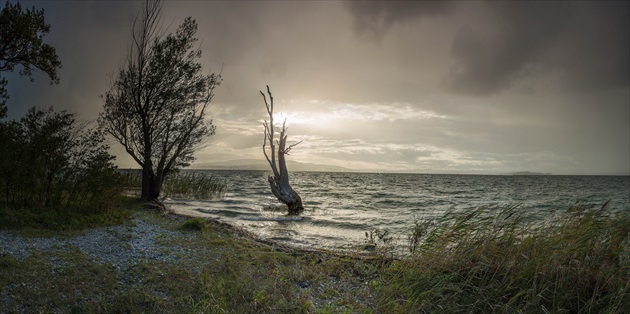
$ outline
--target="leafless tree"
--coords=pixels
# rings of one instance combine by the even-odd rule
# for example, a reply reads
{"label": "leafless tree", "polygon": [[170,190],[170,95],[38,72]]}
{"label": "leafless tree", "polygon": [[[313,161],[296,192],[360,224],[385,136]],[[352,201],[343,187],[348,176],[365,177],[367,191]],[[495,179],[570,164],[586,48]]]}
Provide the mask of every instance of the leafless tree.
{"label": "leafless tree", "polygon": [[[265,133],[263,147],[263,152],[273,172],[273,176],[269,175],[268,179],[272,192],[277,199],[287,205],[289,215],[295,215],[299,214],[304,210],[302,201],[300,197],[291,187],[289,181],[289,176],[284,155],[288,155],[291,149],[301,142],[286,146],[287,137],[286,132],[286,118],[283,122],[281,127],[274,125],[273,110],[274,102],[268,85],[267,92],[269,96],[269,102],[266,96],[261,90],[260,92],[263,97],[269,118],[269,121],[265,120],[264,125],[264,129]],[[275,138],[276,131],[280,131],[277,142]],[[269,148],[271,156],[267,153],[267,143],[269,143]]]}

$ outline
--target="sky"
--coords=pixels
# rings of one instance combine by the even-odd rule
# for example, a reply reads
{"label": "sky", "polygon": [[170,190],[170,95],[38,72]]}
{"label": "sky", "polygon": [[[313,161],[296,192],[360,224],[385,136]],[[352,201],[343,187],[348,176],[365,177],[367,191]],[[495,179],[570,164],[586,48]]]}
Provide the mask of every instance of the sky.
{"label": "sky", "polygon": [[[616,1],[433,2],[237,1],[166,1],[163,9],[164,27],[172,32],[190,15],[199,23],[198,36],[205,73],[222,71],[223,83],[216,90],[210,114],[217,131],[196,154],[196,165],[264,159],[262,147],[265,106],[259,91],[269,85],[274,96],[277,116],[287,119],[289,143],[304,140],[290,152],[289,159],[297,162],[340,166],[357,171],[498,174],[520,171],[589,175],[630,174],[630,2]],[[142,4],[137,1],[52,1],[22,1],[23,6],[43,8],[51,30],[44,40],[55,47],[63,67],[59,70],[60,84],[52,86],[43,74],[35,75],[35,83],[9,73],[9,118],[20,118],[30,106],[49,107],[75,112],[81,120],[95,120],[104,105],[100,96],[107,91],[131,41],[131,24]],[[112,143],[119,167],[135,167],[122,148]]]}

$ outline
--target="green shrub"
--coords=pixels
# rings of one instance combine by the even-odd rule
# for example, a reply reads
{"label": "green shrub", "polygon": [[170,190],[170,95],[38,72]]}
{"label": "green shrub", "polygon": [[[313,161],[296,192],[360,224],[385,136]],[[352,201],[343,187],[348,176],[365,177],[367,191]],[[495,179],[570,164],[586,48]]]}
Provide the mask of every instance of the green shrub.
{"label": "green shrub", "polygon": [[63,111],[55,112],[52,108],[46,111],[32,108],[18,121],[0,122],[0,145],[3,149],[0,159],[0,217],[4,217],[1,224],[5,226],[20,226],[32,224],[57,228],[81,224],[79,217],[92,215],[101,216],[112,206],[113,195],[117,194],[120,178],[112,162],[114,158],[108,152],[108,148],[101,130],[89,128],[87,123],[78,123],[72,114]]}
{"label": "green shrub", "polygon": [[182,230],[197,231],[201,231],[206,229],[207,227],[207,223],[204,219],[197,217],[188,220],[182,224],[181,228]]}

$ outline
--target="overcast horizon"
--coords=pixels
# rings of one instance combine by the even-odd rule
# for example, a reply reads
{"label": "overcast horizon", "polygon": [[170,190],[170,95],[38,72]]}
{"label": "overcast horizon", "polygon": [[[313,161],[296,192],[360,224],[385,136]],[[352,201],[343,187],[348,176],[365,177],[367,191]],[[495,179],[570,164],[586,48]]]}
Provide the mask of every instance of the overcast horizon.
{"label": "overcast horizon", "polygon": [[[171,33],[190,15],[199,25],[198,35],[205,72],[222,72],[223,84],[216,89],[210,115],[218,130],[196,154],[197,165],[245,160],[262,160],[263,122],[267,113],[259,91],[271,86],[278,117],[287,118],[289,143],[304,141],[293,149],[288,159],[302,163],[337,166],[359,171],[391,172],[501,174],[524,171],[558,174],[593,175],[630,175],[630,6],[628,1],[532,2],[331,2],[166,1],[163,10],[165,26]],[[43,8],[51,29],[43,41],[55,47],[63,67],[59,70],[60,84],[52,85],[40,71],[33,82],[8,72],[8,118],[18,119],[32,106],[69,110],[83,120],[95,120],[104,107],[100,95],[106,93],[131,40],[131,24],[142,2],[68,1],[21,1],[23,7]],[[120,168],[138,167],[120,146],[112,145]]]}

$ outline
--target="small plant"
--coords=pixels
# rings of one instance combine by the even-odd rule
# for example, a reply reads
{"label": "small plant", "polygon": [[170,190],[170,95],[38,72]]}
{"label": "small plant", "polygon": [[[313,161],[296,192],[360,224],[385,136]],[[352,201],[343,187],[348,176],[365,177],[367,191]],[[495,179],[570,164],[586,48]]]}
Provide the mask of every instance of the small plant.
{"label": "small plant", "polygon": [[414,219],[414,224],[408,237],[408,248],[410,253],[415,252],[417,247],[422,243],[428,234],[430,228],[436,223],[432,220],[424,220]]}
{"label": "small plant", "polygon": [[194,231],[202,231],[206,229],[207,227],[207,222],[203,219],[199,217],[195,217],[190,219],[183,223],[181,227],[179,227],[183,230]]}
{"label": "small plant", "polygon": [[393,239],[388,230],[382,230],[377,228],[373,230],[365,232],[365,240],[366,244],[365,249],[372,249],[376,248],[379,242],[381,243],[383,248],[388,248]]}

